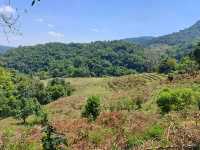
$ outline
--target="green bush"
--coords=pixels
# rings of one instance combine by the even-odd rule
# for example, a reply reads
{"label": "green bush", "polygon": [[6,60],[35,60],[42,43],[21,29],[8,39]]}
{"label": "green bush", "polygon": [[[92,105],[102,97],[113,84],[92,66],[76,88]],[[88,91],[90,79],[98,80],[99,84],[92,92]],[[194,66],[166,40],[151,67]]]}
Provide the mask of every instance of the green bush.
{"label": "green bush", "polygon": [[96,96],[92,96],[88,98],[87,103],[85,106],[85,107],[82,113],[82,116],[88,118],[92,120],[96,120],[96,119],[99,115],[101,110],[100,107],[100,97]]}
{"label": "green bush", "polygon": [[124,99],[121,99],[116,102],[109,104],[109,108],[111,112],[116,111],[121,111],[126,110],[128,111],[135,110],[137,105],[138,108],[140,107],[138,105],[139,105],[141,106],[140,104],[136,105],[137,100],[136,102],[132,100],[127,98],[122,98]]}
{"label": "green bush", "polygon": [[64,81],[66,80],[62,79],[56,78],[48,82],[47,88],[46,89],[47,99],[47,103],[51,101],[54,101],[61,97],[66,96],[70,96],[73,90],[72,89],[70,85],[71,84]]}
{"label": "green bush", "polygon": [[143,144],[144,140],[143,138],[135,135],[129,135],[127,141],[127,149],[129,150],[130,149],[131,150],[135,147]]}
{"label": "green bush", "polygon": [[185,109],[189,107],[193,103],[194,99],[194,94],[192,90],[193,89],[185,88],[181,88],[179,89],[165,89],[161,91],[159,95],[157,100],[157,104],[161,110],[162,113],[164,114],[169,112],[173,110],[176,111],[180,111]]}
{"label": "green bush", "polygon": [[151,139],[161,140],[161,138],[164,132],[164,128],[163,128],[158,124],[156,124],[154,125],[147,130],[144,135],[144,139],[148,140]]}

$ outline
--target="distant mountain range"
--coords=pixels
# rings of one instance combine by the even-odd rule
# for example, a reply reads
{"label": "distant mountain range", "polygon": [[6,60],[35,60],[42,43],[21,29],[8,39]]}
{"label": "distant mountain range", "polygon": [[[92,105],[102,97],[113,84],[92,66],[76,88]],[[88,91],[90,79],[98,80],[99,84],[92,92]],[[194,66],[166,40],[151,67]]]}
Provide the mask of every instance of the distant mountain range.
{"label": "distant mountain range", "polygon": [[193,47],[196,43],[200,41],[200,21],[197,21],[195,24],[183,30],[178,31],[171,34],[166,35],[157,37],[153,37],[149,36],[145,37],[131,38],[123,39],[128,42],[138,44],[146,48],[151,51],[155,51],[157,52],[164,53],[168,52],[168,54],[177,58],[180,58],[185,55],[190,53],[191,52]]}
{"label": "distant mountain range", "polygon": [[0,45],[0,54],[2,54],[6,52],[8,50],[14,48],[12,47],[4,46]]}
{"label": "distant mountain range", "polygon": [[191,43],[195,41],[200,40],[200,20],[190,27],[171,34],[166,35],[157,37],[153,37],[149,36],[145,37],[131,38],[123,39],[129,42],[140,44],[140,45],[145,46],[158,45],[163,44],[173,46],[178,44],[178,45],[182,44]]}

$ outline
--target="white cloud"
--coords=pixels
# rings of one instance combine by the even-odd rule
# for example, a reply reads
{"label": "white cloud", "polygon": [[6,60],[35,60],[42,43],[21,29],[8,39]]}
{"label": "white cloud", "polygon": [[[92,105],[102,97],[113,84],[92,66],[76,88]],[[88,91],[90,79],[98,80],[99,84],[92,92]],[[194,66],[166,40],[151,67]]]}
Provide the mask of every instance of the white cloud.
{"label": "white cloud", "polygon": [[52,24],[48,24],[46,25],[50,28],[54,28],[55,26]]}
{"label": "white cloud", "polygon": [[96,28],[91,28],[93,29],[89,29],[93,32],[97,32],[96,33],[100,32],[100,30]]}
{"label": "white cloud", "polygon": [[63,38],[64,36],[64,34],[58,32],[50,31],[48,33],[49,35],[54,37],[57,38]]}
{"label": "white cloud", "polygon": [[42,18],[38,18],[34,21],[42,23],[44,22],[44,19]]}
{"label": "white cloud", "polygon": [[2,6],[0,8],[0,15],[1,15],[8,18],[13,17],[11,16],[15,15],[16,11],[13,7],[6,5]]}

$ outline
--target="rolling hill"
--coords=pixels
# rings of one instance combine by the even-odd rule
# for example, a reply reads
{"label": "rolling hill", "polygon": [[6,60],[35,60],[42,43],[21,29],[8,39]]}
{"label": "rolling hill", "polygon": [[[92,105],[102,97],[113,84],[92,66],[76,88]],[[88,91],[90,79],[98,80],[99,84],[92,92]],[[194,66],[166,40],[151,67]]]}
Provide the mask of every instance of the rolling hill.
{"label": "rolling hill", "polygon": [[106,41],[102,42],[98,42],[94,42],[87,44],[72,43],[70,44],[54,43],[50,43],[42,45],[31,46],[21,47],[9,51],[3,55],[3,61],[6,67],[15,69],[25,73],[32,74],[38,74],[43,77],[46,75],[52,77],[59,77],[63,76],[72,77],[78,77],[93,76],[97,77],[102,76],[119,76],[136,72],[145,72],[151,70],[151,64],[148,60],[144,54],[144,49],[140,46],[123,41]]}
{"label": "rolling hill", "polygon": [[7,50],[12,49],[12,47],[4,46],[0,45],[0,54],[2,54],[6,52]]}
{"label": "rolling hill", "polygon": [[133,38],[123,39],[126,41],[133,43],[140,44],[140,45],[145,47],[148,49],[158,50],[161,52],[167,52],[171,55],[177,58],[180,58],[185,55],[190,53],[192,50],[193,44],[194,46],[196,42],[200,41],[200,21],[197,21],[195,24],[183,30],[178,31],[171,34],[161,36],[157,37],[143,37]]}

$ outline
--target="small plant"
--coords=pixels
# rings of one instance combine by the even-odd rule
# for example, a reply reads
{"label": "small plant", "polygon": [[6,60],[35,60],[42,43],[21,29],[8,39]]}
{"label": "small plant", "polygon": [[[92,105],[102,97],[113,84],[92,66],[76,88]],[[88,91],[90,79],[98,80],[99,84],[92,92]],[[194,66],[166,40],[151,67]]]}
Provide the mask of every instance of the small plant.
{"label": "small plant", "polygon": [[143,144],[144,141],[143,138],[135,135],[130,135],[129,137],[128,135],[127,144],[127,148],[128,150],[132,150],[133,148]]}
{"label": "small plant", "polygon": [[147,141],[149,139],[161,140],[161,138],[164,132],[164,128],[163,128],[158,124],[156,124],[154,125],[148,129],[145,133],[144,137]]}
{"label": "small plant", "polygon": [[199,111],[200,109],[200,100],[197,100],[197,104]]}
{"label": "small plant", "polygon": [[85,107],[82,113],[82,116],[92,120],[96,120],[96,119],[99,115],[101,110],[100,107],[100,98],[97,96],[92,96],[88,98],[87,103],[85,106]]}
{"label": "small plant", "polygon": [[124,99],[121,99],[116,102],[110,104],[109,107],[110,111],[112,112],[116,111],[120,111],[124,110],[131,111],[136,109],[136,104],[133,100],[126,98],[122,98]]}
{"label": "small plant", "polygon": [[44,137],[43,135],[42,141],[43,149],[46,150],[62,150],[63,148],[68,146],[68,144],[67,140],[64,135],[61,134],[56,132],[56,129],[49,123],[47,114],[45,113],[43,113],[43,119],[42,124],[44,127],[43,131],[44,133]]}

